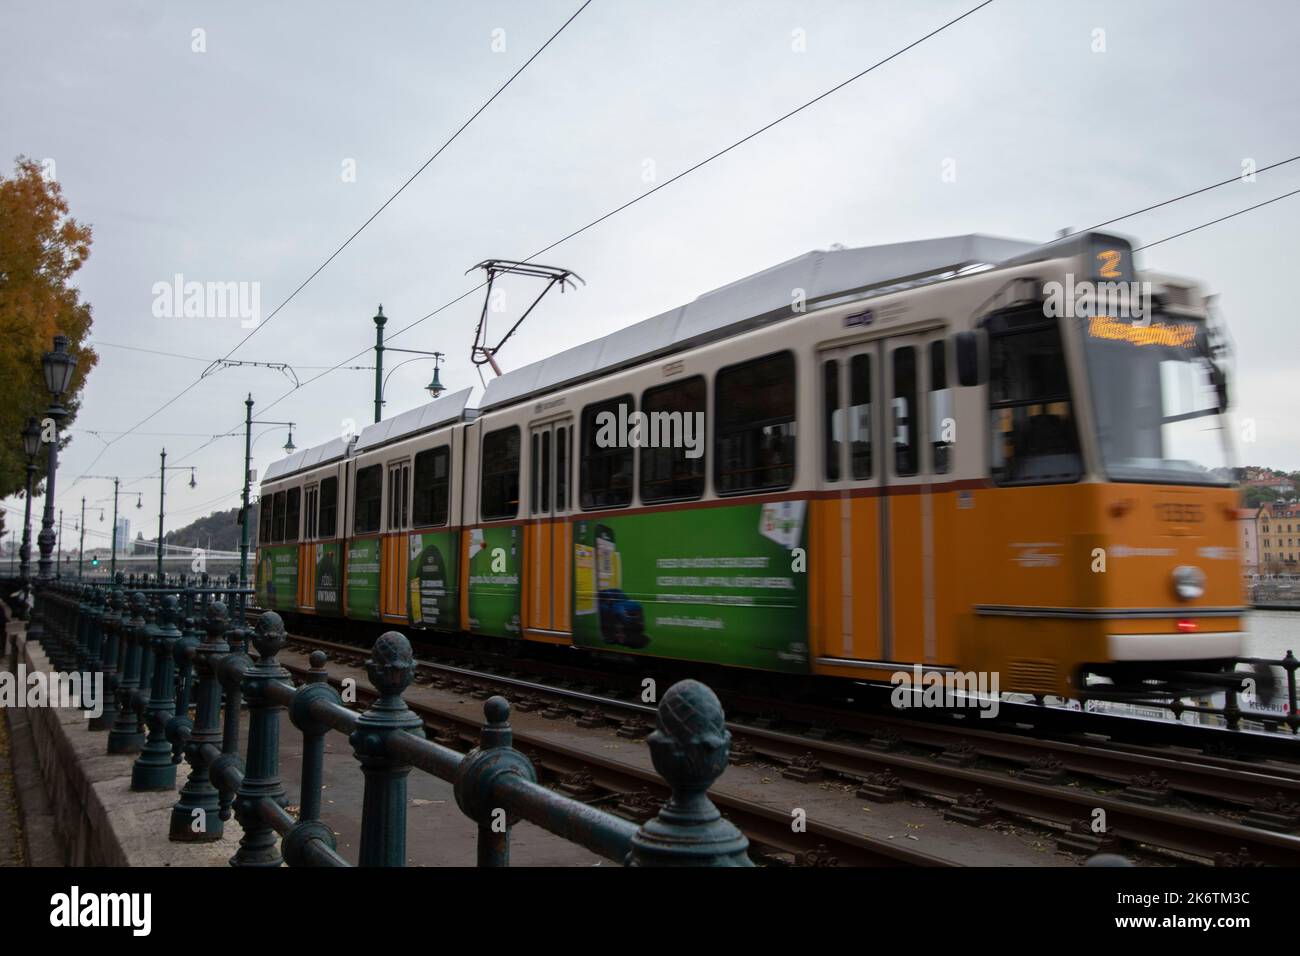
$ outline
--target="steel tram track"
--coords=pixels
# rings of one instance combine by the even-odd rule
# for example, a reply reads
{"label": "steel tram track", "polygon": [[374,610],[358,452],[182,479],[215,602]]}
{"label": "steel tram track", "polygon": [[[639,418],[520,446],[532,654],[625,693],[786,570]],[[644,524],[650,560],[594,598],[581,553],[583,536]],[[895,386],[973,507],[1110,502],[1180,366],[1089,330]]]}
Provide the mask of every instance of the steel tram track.
{"label": "steel tram track", "polygon": [[[514,746],[529,756],[535,767],[563,779],[575,774],[584,774],[592,789],[602,795],[592,803],[618,803],[620,798],[638,798],[644,794],[652,795],[658,805],[669,793],[658,774],[515,728]],[[955,862],[903,844],[808,819],[806,833],[818,839],[818,852],[842,866],[956,866]],[[802,859],[807,854],[809,841],[806,836],[796,837],[791,831],[789,813],[714,787],[709,796],[721,812],[761,847]],[[407,702],[411,709],[425,719],[426,729],[442,743],[466,751],[477,742],[481,720],[418,702]],[[365,687],[357,687],[357,704],[367,704],[377,696]],[[296,679],[304,678],[308,668],[281,662]],[[488,676],[456,667],[449,670],[482,680]],[[291,642],[309,642],[309,646],[320,647],[319,641],[294,637]],[[418,661],[418,668],[439,667]]]}
{"label": "steel tram track", "polygon": [[[817,727],[812,736],[759,726],[742,719],[729,719],[737,753],[804,770],[815,780],[827,775],[851,783],[887,779],[892,791],[972,813],[976,821],[1002,817],[1064,833],[1074,827],[1088,846],[1086,827],[1098,810],[1104,811],[1108,841],[1091,838],[1098,849],[1120,846],[1186,861],[1285,864],[1300,864],[1300,837],[1259,825],[1285,826],[1300,800],[1300,771],[1193,754],[1160,754],[1143,747],[1121,748],[910,720],[842,713],[828,708],[783,704]],[[575,716],[597,712],[609,723],[653,720],[654,707],[608,695],[439,661],[421,661],[417,665],[420,683],[461,682],[461,689],[502,688],[515,700],[530,697],[559,701]],[[824,840],[828,853],[846,863],[944,865],[938,856],[809,821],[809,832]],[[520,739],[556,773],[574,772],[582,763],[594,770],[600,786],[617,793],[659,788],[654,774],[630,772],[626,765],[556,748],[551,742]],[[750,801],[721,797],[718,806],[756,841],[793,854],[807,851],[807,839],[791,840],[788,814]],[[301,647],[326,650],[338,663],[362,664],[365,648],[295,635],[291,640]],[[733,717],[749,709],[772,709],[772,701],[723,695]],[[859,744],[819,738],[832,719],[840,725],[833,732],[862,738]],[[471,741],[478,730],[473,720],[458,718]],[[429,714],[435,723],[448,721],[448,714]],[[1186,805],[1209,802],[1215,810]]]}

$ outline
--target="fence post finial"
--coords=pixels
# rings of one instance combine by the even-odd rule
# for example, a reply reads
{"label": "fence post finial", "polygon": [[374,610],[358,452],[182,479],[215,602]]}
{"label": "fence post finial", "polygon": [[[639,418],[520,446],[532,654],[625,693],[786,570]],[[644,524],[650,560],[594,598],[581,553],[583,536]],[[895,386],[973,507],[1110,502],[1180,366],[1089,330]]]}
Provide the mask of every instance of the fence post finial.
{"label": "fence post finial", "polygon": [[123,619],[120,626],[121,667],[116,688],[116,715],[107,739],[107,754],[132,754],[140,752],[146,736],[140,732],[136,706],[135,695],[139,688],[143,645],[145,641],[145,626],[144,613],[146,598],[142,591],[134,591],[129,596],[127,606],[128,610],[123,609]]}
{"label": "fence post finial", "polygon": [[349,740],[365,774],[359,862],[360,866],[404,866],[406,861],[407,777],[412,767],[387,753],[387,740],[392,734],[409,732],[423,737],[423,719],[409,709],[401,695],[414,679],[415,666],[411,644],[402,634],[390,630],[379,637],[366,664],[367,675],[380,696],[361,716]]}
{"label": "fence post finial", "polygon": [[174,648],[181,635],[176,626],[179,610],[177,598],[169,594],[163,598],[159,624],[151,639],[154,663],[146,714],[150,732],[133,767],[132,790],[173,790],[176,782],[176,766],[172,759],[172,747],[165,733],[167,724],[174,716],[175,670]]}
{"label": "fence post finial", "polygon": [[454,785],[456,801],[461,810],[478,824],[477,862],[480,867],[509,867],[510,829],[516,821],[508,816],[504,809],[493,805],[493,791],[497,781],[503,775],[509,774],[536,783],[536,772],[528,758],[513,748],[513,732],[509,722],[510,704],[503,696],[493,696],[484,703],[485,722],[481,730],[479,746],[466,755],[457,772]]}
{"label": "fence post finial", "polygon": [[242,698],[248,703],[249,715],[246,768],[234,804],[235,814],[244,831],[239,848],[230,863],[236,866],[279,867],[282,861],[281,852],[275,831],[257,812],[263,800],[271,800],[283,808],[289,803],[279,772],[279,731],[281,715],[286,708],[273,702],[266,692],[272,682],[286,682],[291,674],[278,662],[277,655],[286,641],[286,632],[281,616],[269,610],[259,618],[252,638],[259,655],[258,661],[245,672],[242,683]]}
{"label": "fence post finial", "polygon": [[225,639],[229,621],[226,606],[220,600],[207,604],[204,623],[207,637],[195,650],[194,669],[197,675],[196,712],[192,730],[184,747],[184,755],[191,768],[188,778],[172,811],[170,822],[170,840],[182,842],[208,842],[220,840],[224,831],[220,816],[221,800],[202,754],[205,745],[220,746],[222,741],[221,710],[222,688],[218,680],[220,661],[230,649]]}
{"label": "fence post finial", "polygon": [[643,824],[633,839],[628,864],[636,866],[753,866],[747,855],[748,840],[733,824],[723,819],[706,792],[727,767],[731,738],[719,700],[709,687],[695,680],[684,680],[670,687],[658,707],[656,730],[647,739],[655,768],[671,787],[671,797],[656,815]]}

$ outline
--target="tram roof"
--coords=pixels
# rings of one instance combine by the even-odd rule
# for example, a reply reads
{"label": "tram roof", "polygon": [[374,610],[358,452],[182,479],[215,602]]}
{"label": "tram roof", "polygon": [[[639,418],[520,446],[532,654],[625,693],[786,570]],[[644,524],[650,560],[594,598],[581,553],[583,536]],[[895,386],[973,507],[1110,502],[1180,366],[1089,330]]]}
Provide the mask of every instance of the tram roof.
{"label": "tram roof", "polygon": [[364,428],[356,438],[354,447],[341,437],[320,445],[298,451],[268,466],[262,481],[272,481],[347,457],[350,449],[355,454],[375,446],[388,443],[453,422],[463,420],[473,388],[465,388]]}
{"label": "tram roof", "polygon": [[385,420],[369,425],[361,431],[356,447],[357,453],[378,445],[385,444],[462,419],[473,388],[467,388],[442,396],[434,400]]}
{"label": "tram roof", "polygon": [[481,406],[485,409],[500,406],[568,384],[717,339],[729,337],[790,316],[791,289],[804,289],[808,307],[948,275],[976,265],[994,265],[1037,249],[1041,244],[975,234],[857,248],[812,251],[701,295],[692,302],[507,373],[488,383]]}
{"label": "tram roof", "polygon": [[272,481],[300,471],[319,466],[346,456],[348,445],[342,438],[336,438],[327,443],[300,450],[284,458],[269,464],[262,478],[263,482]]}

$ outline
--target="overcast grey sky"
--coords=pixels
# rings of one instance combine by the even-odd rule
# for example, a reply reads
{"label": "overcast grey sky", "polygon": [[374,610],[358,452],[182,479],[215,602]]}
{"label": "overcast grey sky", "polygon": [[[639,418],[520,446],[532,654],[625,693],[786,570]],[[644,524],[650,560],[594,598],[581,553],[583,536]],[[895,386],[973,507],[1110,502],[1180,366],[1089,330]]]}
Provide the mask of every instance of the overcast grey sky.
{"label": "overcast grey sky", "polygon": [[[237,502],[243,441],[209,437],[242,425],[244,394],[253,392],[259,416],[293,421],[299,448],[334,438],[344,420],[371,421],[372,372],[339,370],[267,407],[292,384],[272,369],[223,369],[108,449],[89,429],[111,440],[197,379],[206,362],[124,350],[125,345],[212,360],[248,334],[237,319],[154,317],[155,282],[259,282],[263,316],[291,292],[581,5],[581,0],[350,3],[4,2],[0,7],[0,158],[51,159],[75,217],[94,226],[94,250],[78,281],[95,314],[93,337],[101,356],[59,473],[58,504],[71,517],[82,499],[111,495],[111,484],[77,476],[116,473],[145,495],[131,532],[156,528],[158,451],[198,470],[198,489],[169,484],[167,530]],[[1237,7],[1210,0],[1000,0],[785,123],[541,258],[577,271],[589,285],[545,302],[500,356],[510,369],[692,299],[700,293],[813,248],[866,245],[974,232],[1042,241],[1236,174],[1245,158],[1263,166],[1300,152],[1300,3],[1273,0]],[[761,0],[757,2],[597,0],[346,250],[233,357],[295,364],[302,381],[373,343],[372,313],[381,301],[396,330],[476,285],[464,270],[486,257],[523,258],[649,188],[647,169],[666,179],[975,5],[975,0]],[[1300,469],[1293,297],[1300,196],[1150,250],[1144,265],[1197,277],[1218,294],[1236,344],[1236,415],[1254,419],[1258,440],[1238,447],[1238,461]],[[1300,186],[1299,162],[1114,227],[1146,243]],[[448,353],[442,379],[450,389],[480,384],[467,356],[481,300],[477,293],[390,343]],[[389,416],[423,401],[430,366],[416,361],[394,374],[387,391]],[[282,429],[257,441],[255,468],[280,457]],[[955,160],[956,181],[943,182],[944,161]]]}

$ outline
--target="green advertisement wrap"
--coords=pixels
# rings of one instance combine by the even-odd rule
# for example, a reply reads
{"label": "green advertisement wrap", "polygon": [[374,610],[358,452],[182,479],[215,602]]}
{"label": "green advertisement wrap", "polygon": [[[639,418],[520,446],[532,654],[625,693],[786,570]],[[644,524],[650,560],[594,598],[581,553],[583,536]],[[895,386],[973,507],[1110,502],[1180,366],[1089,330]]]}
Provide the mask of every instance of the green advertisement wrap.
{"label": "green advertisement wrap", "polygon": [[493,526],[470,530],[468,615],[470,629],[476,632],[494,636],[515,637],[520,636],[520,557],[522,529],[518,526]]}
{"label": "green advertisement wrap", "polygon": [[380,540],[375,538],[348,541],[346,584],[347,609],[349,618],[361,620],[378,620],[380,616]]}
{"label": "green advertisement wrap", "polygon": [[687,660],[795,672],[808,671],[805,501],[784,501],[578,520],[574,526],[574,641],[577,645]]}
{"label": "green advertisement wrap", "polygon": [[315,575],[315,610],[319,615],[339,615],[341,611],[341,579],[342,563],[340,559],[342,546],[338,541],[327,543],[317,543],[314,547]]}
{"label": "green advertisement wrap", "polygon": [[271,577],[271,560],[266,548],[261,546],[256,553],[254,572],[255,599],[258,607],[263,608],[270,608],[269,585]]}
{"label": "green advertisement wrap", "polygon": [[409,535],[408,592],[408,612],[410,623],[415,626],[448,630],[459,628],[459,532],[414,533]]}
{"label": "green advertisement wrap", "polygon": [[260,547],[258,555],[256,593],[260,607],[279,611],[286,610],[291,611],[296,610],[298,575],[298,545]]}

